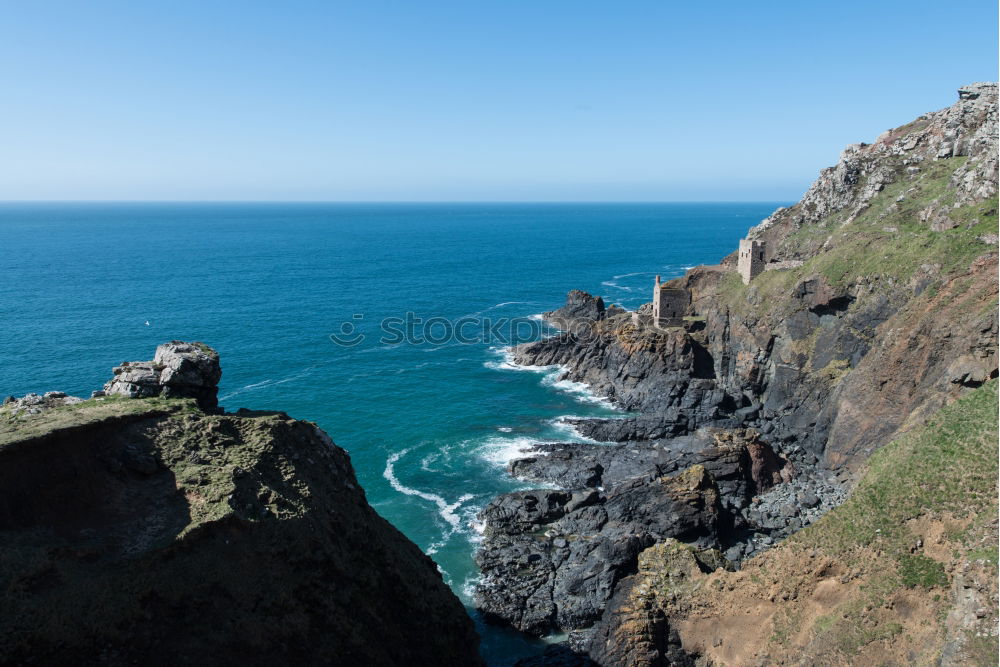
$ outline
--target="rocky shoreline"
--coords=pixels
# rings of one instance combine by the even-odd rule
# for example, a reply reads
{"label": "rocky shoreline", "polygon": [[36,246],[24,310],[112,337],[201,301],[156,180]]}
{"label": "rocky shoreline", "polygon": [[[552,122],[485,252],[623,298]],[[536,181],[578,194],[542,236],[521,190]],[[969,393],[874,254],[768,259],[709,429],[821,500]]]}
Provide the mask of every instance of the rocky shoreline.
{"label": "rocky shoreline", "polygon": [[[516,478],[545,485],[543,489],[506,494],[492,501],[479,517],[484,523],[484,541],[475,559],[484,575],[476,590],[476,605],[488,620],[505,623],[535,636],[568,631],[568,647],[574,655],[593,654],[599,623],[621,580],[634,573],[639,553],[670,538],[695,546],[705,568],[737,569],[743,559],[756,556],[812,522],[845,500],[848,476],[820,470],[805,457],[779,455],[754,429],[742,428],[731,417],[720,418],[685,435],[676,435],[661,416],[641,414],[622,418],[574,419],[569,421],[584,437],[599,437],[606,444],[556,443],[538,445],[508,464],[508,472]],[[575,291],[569,295],[567,309],[545,314],[548,321],[561,327],[574,326],[566,311],[581,312],[580,301],[597,302],[593,312],[604,312],[600,299]],[[521,349],[514,354],[529,366],[548,365]]]}
{"label": "rocky shoreline", "polygon": [[[537,636],[568,632],[567,642],[524,664],[692,664],[695,656],[663,609],[685,607],[649,601],[648,581],[667,582],[666,599],[676,599],[670,587],[701,572],[736,570],[843,504],[871,452],[997,375],[996,238],[981,232],[983,218],[995,220],[997,183],[997,84],[977,84],[961,89],[958,103],[882,135],[874,144],[849,146],[836,167],[825,170],[799,203],[777,211],[749,233],[763,266],[741,280],[734,252],[717,266],[697,267],[663,286],[687,304],[683,316],[657,321],[651,303],[630,314],[582,291],[570,291],[564,306],[543,316],[562,333],[511,349],[511,363],[532,367],[559,366],[561,379],[581,383],[629,414],[622,418],[567,420],[580,435],[604,444],[558,443],[539,445],[509,464],[510,475],[548,487],[499,496],[481,512],[485,538],[475,558],[483,573],[475,602],[486,618]],[[911,255],[910,237],[922,238],[923,254]],[[687,637],[689,646],[702,646],[701,637]]]}

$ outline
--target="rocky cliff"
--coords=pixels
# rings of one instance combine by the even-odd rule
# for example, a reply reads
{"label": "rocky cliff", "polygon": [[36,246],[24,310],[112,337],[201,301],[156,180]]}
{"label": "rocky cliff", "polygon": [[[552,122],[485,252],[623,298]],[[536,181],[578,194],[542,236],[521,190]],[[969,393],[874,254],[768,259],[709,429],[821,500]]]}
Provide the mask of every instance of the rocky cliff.
{"label": "rocky cliff", "polygon": [[[780,209],[748,233],[766,245],[765,269],[746,286],[737,271],[735,252],[717,266],[696,268],[666,285],[687,291],[691,301],[682,327],[651,327],[648,304],[635,316],[606,309],[599,298],[573,291],[564,307],[546,315],[565,333],[513,349],[514,360],[525,365],[560,365],[564,378],[584,383],[633,413],[623,419],[577,420],[574,425],[585,435],[619,446],[548,446],[511,465],[512,473],[566,489],[545,491],[545,512],[533,514],[527,506],[541,497],[528,491],[499,498],[483,514],[488,529],[479,560],[485,572],[478,603],[491,617],[531,631],[570,631],[570,648],[609,664],[668,664],[690,648],[667,619],[681,607],[648,602],[650,587],[665,575],[656,566],[666,555],[650,550],[677,539],[705,571],[706,549],[720,549],[732,567],[809,524],[840,502],[873,451],[919,426],[947,405],[997,376],[997,84],[979,83],[960,89],[958,103],[881,135],[874,143],[851,145],[794,206]],[[668,526],[657,516],[643,516],[642,507],[666,507],[661,499],[664,475],[700,476],[702,516],[684,522],[687,512],[664,508],[679,520]],[[714,469],[710,441],[731,439],[747,449],[729,453],[734,466]],[[767,458],[771,485],[760,485],[752,471]],[[518,612],[511,600],[528,600]],[[754,446],[758,462],[747,465]],[[622,503],[626,488],[635,501]]]}
{"label": "rocky cliff", "polygon": [[118,368],[104,395],[84,401],[57,393],[7,400],[0,417],[0,664],[398,665],[481,664],[474,626],[461,604],[444,583],[434,563],[369,506],[345,452],[314,424],[279,413],[204,411],[197,402],[213,404],[219,374],[218,355],[206,346],[176,342],[159,347],[154,362],[134,362]]}
{"label": "rocky cliff", "polygon": [[549,314],[554,322],[576,321],[571,333],[515,348],[514,360],[531,365],[561,364],[567,379],[585,382],[626,409],[640,411],[641,417],[582,426],[585,434],[606,440],[641,440],[689,432],[702,425],[754,427],[801,459],[822,461],[832,467],[853,467],[894,435],[912,416],[923,417],[996,374],[997,84],[977,84],[961,89],[957,104],[881,135],[874,143],[849,146],[836,166],[825,170],[797,205],[777,211],[748,234],[767,242],[768,269],[745,287],[735,271],[735,254],[718,266],[697,268],[669,284],[691,294],[687,326],[664,330],[636,324],[626,315],[605,313],[602,306],[582,310],[583,295],[572,293],[567,306]]}
{"label": "rocky cliff", "polygon": [[733,572],[699,566],[697,548],[669,540],[641,553],[636,574],[622,583],[597,629],[589,653],[602,665],[900,664],[995,665],[997,658],[997,381],[991,381],[938,412],[925,426],[917,427],[877,452],[864,467],[864,474],[849,499],[813,525]]}

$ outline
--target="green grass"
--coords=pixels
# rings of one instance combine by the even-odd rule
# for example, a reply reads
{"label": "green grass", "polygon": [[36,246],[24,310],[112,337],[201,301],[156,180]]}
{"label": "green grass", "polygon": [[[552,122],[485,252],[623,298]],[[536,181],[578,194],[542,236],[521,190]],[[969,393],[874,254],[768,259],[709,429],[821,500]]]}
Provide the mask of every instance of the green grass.
{"label": "green grass", "polygon": [[[952,555],[959,560],[985,560],[996,566],[999,550],[990,544],[983,546],[982,535],[997,513],[996,482],[997,477],[998,382],[994,379],[938,412],[925,426],[914,429],[873,454],[848,501],[787,540],[788,545],[803,552],[819,549],[853,571],[867,571],[857,597],[815,621],[812,632],[819,645],[849,657],[858,653],[865,645],[899,635],[903,628],[889,616],[877,611],[891,608],[890,601],[901,589],[937,590],[936,601],[948,595],[949,578],[944,563],[913,548],[923,536],[915,534],[911,521],[926,516],[954,522],[955,526],[946,536],[950,543],[970,544]],[[776,638],[790,635],[796,626],[792,618],[776,624]],[[987,653],[991,646],[969,648]]]}
{"label": "green grass", "polygon": [[996,379],[991,381],[939,411],[927,425],[914,430],[882,448],[868,462],[866,472],[846,503],[791,539],[820,546],[835,553],[844,553],[856,545],[866,546],[876,543],[883,551],[905,554],[916,538],[904,524],[930,512],[968,518],[984,513],[995,512],[996,504],[998,404]]}
{"label": "green grass", "polygon": [[[991,248],[976,238],[997,231],[997,197],[949,211],[948,216],[960,225],[956,228],[939,232],[931,231],[929,223],[920,221],[920,213],[929,206],[948,207],[955,202],[955,191],[949,186],[954,170],[966,163],[967,157],[957,157],[945,160],[925,161],[921,166],[922,171],[914,177],[907,176],[901,164],[894,183],[890,183],[870,201],[868,208],[846,225],[850,210],[838,211],[793,232],[781,241],[778,252],[783,256],[796,255],[807,257],[802,266],[791,269],[766,271],[745,287],[736,272],[726,274],[717,290],[721,301],[737,313],[753,312],[760,303],[786,309],[795,303],[787,298],[792,288],[804,279],[818,274],[835,288],[844,288],[865,276],[906,282],[926,264],[939,264],[941,277],[953,276],[967,269],[973,260]],[[895,201],[901,194],[905,198],[900,202]]]}
{"label": "green grass", "polygon": [[997,663],[997,656],[1000,651],[1000,646],[998,646],[998,637],[994,636],[979,636],[970,632],[966,632],[965,653],[968,659],[968,664],[983,667],[994,667]]}
{"label": "green grass", "polygon": [[928,589],[947,585],[948,579],[942,563],[921,554],[912,554],[910,555],[902,555],[898,558],[900,566],[900,577],[902,584],[908,588],[921,587]]}
{"label": "green grass", "polygon": [[63,405],[43,410],[36,414],[14,410],[9,406],[0,408],[0,447],[28,440],[56,430],[81,426],[111,419],[127,418],[150,413],[160,414],[177,413],[200,413],[194,399],[171,399],[158,397],[141,399],[112,396],[92,399],[69,405]]}
{"label": "green grass", "polygon": [[847,609],[840,609],[833,614],[819,617],[815,622],[813,627],[814,635],[825,636],[837,650],[848,656],[855,655],[863,647],[873,642],[892,638],[902,632],[902,626],[898,623],[873,623],[866,617],[864,602],[860,601],[847,605]]}
{"label": "green grass", "polygon": [[968,559],[974,561],[979,560],[983,560],[990,564],[995,568],[1000,567],[1000,549],[996,545],[969,550],[967,554]]}
{"label": "green grass", "polygon": [[195,342],[191,344],[197,348],[201,351],[211,356],[218,356],[217,352],[212,348],[206,344],[201,342]]}

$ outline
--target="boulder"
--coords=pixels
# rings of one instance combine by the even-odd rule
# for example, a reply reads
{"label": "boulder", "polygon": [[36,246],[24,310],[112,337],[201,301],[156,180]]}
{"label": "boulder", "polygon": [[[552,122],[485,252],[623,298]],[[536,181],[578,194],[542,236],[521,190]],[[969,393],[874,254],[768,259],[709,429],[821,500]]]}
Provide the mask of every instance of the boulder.
{"label": "boulder", "polygon": [[[575,324],[594,322],[605,318],[606,312],[604,301],[601,296],[596,297],[581,290],[573,290],[568,293],[565,305],[557,310],[546,312],[544,315],[545,319],[560,328],[568,330],[573,329]],[[617,314],[623,311],[615,306]]]}
{"label": "boulder", "polygon": [[152,361],[125,362],[113,369],[114,377],[104,385],[103,395],[113,396],[118,395],[133,398],[142,398],[160,396],[172,398],[195,398],[202,410],[213,410],[218,407],[217,386],[221,376],[221,370],[218,353],[210,347],[200,342],[189,343],[175,340],[158,346]]}

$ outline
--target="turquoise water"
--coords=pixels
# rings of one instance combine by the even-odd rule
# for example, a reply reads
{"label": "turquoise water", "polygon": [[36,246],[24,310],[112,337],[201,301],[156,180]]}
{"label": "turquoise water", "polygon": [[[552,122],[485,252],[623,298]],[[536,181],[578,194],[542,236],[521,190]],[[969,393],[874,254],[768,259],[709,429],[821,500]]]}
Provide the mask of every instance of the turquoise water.
{"label": "turquoise water", "polygon": [[[504,472],[503,462],[527,443],[576,438],[557,422],[561,416],[612,414],[613,410],[574,385],[556,382],[552,372],[515,370],[503,363],[502,348],[514,325],[521,339],[545,334],[530,316],[562,305],[568,289],[580,288],[632,309],[649,300],[654,274],[675,278],[691,265],[716,262],[735,248],[740,237],[780,203],[739,204],[533,205],[524,204],[358,205],[295,204],[0,204],[0,391],[3,395],[60,390],[83,396],[100,387],[120,361],[150,359],[157,344],[170,339],[201,340],[219,349],[223,363],[220,401],[230,411],[242,407],[275,409],[318,422],[350,456],[372,505],[438,562],[447,581],[470,608],[474,580],[475,514],[496,494],[519,488]],[[483,625],[477,618],[487,660],[503,666],[538,647],[515,633]],[[410,342],[396,342],[380,325],[385,318],[405,318],[420,318]],[[448,338],[448,324],[467,316],[462,331],[471,343]],[[363,341],[351,346],[335,344],[330,334]],[[495,337],[484,341],[482,321]]]}

